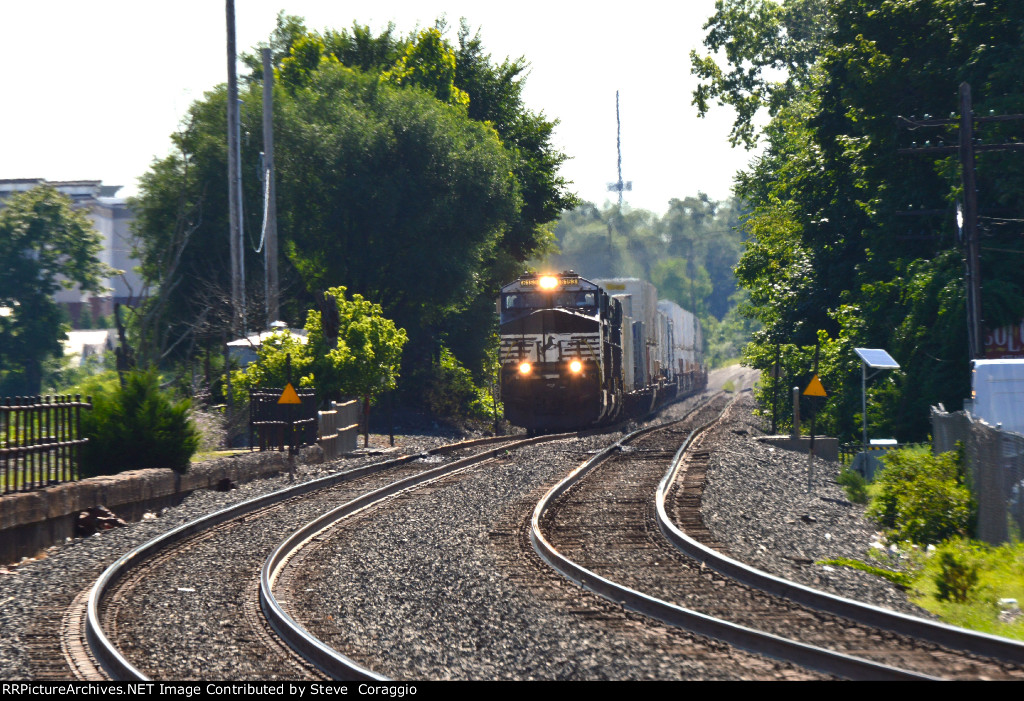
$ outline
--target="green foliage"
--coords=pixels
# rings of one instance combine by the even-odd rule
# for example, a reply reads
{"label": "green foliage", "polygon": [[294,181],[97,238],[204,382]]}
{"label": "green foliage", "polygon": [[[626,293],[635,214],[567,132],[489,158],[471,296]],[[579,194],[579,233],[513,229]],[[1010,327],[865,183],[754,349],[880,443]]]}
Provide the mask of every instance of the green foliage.
{"label": "green foliage", "polygon": [[735,308],[746,300],[746,293],[738,290],[733,270],[744,244],[740,223],[742,208],[734,201],[716,202],[699,192],[696,197],[670,200],[668,212],[660,218],[650,212],[611,205],[602,210],[589,203],[564,212],[554,231],[558,250],[543,257],[537,264],[547,269],[574,269],[589,278],[618,277],[639,277],[650,281],[657,287],[660,298],[669,299],[697,315],[701,322],[708,361],[713,363],[737,358],[759,322],[738,315]]}
{"label": "green foliage", "polygon": [[[720,54],[695,61],[694,72],[703,80],[693,99],[703,113],[715,99],[738,110],[732,139],[749,144],[758,136],[753,115],[764,106],[772,119],[761,132],[767,147],[737,181],[736,193],[753,208],[744,225],[749,241],[735,273],[751,296],[744,313],[764,324],[747,355],[763,371],[774,363],[775,344],[790,345],[789,360],[806,355],[823,332],[844,355],[856,347],[885,347],[902,365],[901,371],[875,380],[871,409],[883,422],[871,425],[904,441],[920,440],[928,433],[928,405],[959,406],[969,389],[961,253],[952,223],[962,191],[957,157],[899,153],[924,142],[956,144],[956,127],[905,129],[898,117],[929,114],[945,117],[959,108],[957,89],[962,80],[972,84],[975,114],[1024,112],[1018,80],[1013,77],[1024,56],[1024,7],[1014,3],[908,2],[865,3],[858,0],[722,0],[707,25],[706,47]],[[1024,314],[1024,285],[1019,274],[1022,244],[1016,232],[983,218],[982,316],[990,327],[1017,322]],[[980,153],[977,162],[979,207],[1024,209],[1024,165],[999,153]],[[860,367],[838,356],[832,362],[826,421],[838,435],[853,438],[858,432]],[[984,143],[1020,139],[1020,123],[979,124],[976,134]]]}
{"label": "green foliage", "polygon": [[0,395],[34,395],[40,393],[44,360],[62,356],[61,342],[66,330],[62,314],[52,296],[61,288],[71,289],[77,283],[83,290],[98,292],[103,288],[103,278],[113,274],[113,270],[98,260],[102,239],[82,212],[74,210],[70,199],[49,186],[40,186],[28,191],[11,196],[0,210]]}
{"label": "green foliage", "polygon": [[934,577],[938,599],[945,601],[965,602],[979,581],[978,562],[962,549],[947,543],[937,549],[935,556],[938,569],[938,573]]}
{"label": "green foliage", "polygon": [[199,444],[200,438],[189,416],[190,402],[186,399],[175,402],[160,387],[160,378],[155,370],[127,372],[124,388],[107,380],[93,396],[93,409],[82,414],[82,434],[89,439],[82,451],[81,473],[86,476],[113,474],[127,470],[155,467],[168,467],[184,473]]}
{"label": "green foliage", "polygon": [[303,387],[315,387],[321,401],[349,396],[372,397],[396,387],[402,350],[407,340],[406,333],[385,317],[380,306],[372,303],[356,293],[348,300],[345,287],[334,287],[325,293],[334,299],[338,312],[337,328],[331,330],[333,337],[325,329],[321,310],[308,311],[305,327],[307,334],[306,344],[290,333],[277,333],[265,340],[257,352],[258,360],[244,369],[233,372],[232,379],[235,387],[240,391],[261,387],[283,387],[287,379],[287,356],[291,357],[292,384]]}
{"label": "green foliage", "polygon": [[236,401],[245,401],[249,390],[261,388],[282,388],[289,381],[288,364],[290,357],[291,369],[291,381],[295,387],[311,387],[314,381],[311,369],[313,358],[308,346],[290,332],[282,331],[273,334],[264,339],[257,351],[257,360],[243,369],[232,370],[231,379]]}
{"label": "green foliage", "polygon": [[1019,616],[1012,622],[1000,619],[1001,607],[998,601],[1009,599],[1024,601],[1024,544],[1016,543],[997,546],[961,539],[953,539],[940,545],[923,560],[914,583],[915,603],[940,616],[945,622],[993,634],[1024,640],[1024,617]]}
{"label": "green foliage", "polygon": [[489,420],[494,416],[494,399],[487,389],[477,387],[470,371],[463,366],[447,348],[442,347],[439,362],[435,365],[426,389],[426,405],[433,415],[461,418],[470,418]]}
{"label": "green foliage", "polygon": [[913,574],[905,572],[894,571],[871,565],[862,561],[850,558],[833,558],[821,560],[815,563],[819,565],[842,566],[866,572],[875,576],[881,577],[891,582],[902,589],[906,589],[910,588],[914,580]]}
{"label": "green foliage", "polygon": [[692,72],[702,81],[694,92],[693,103],[702,117],[709,113],[711,100],[733,107],[737,114],[730,137],[731,144],[753,147],[757,140],[754,120],[758,110],[765,106],[773,117],[810,79],[811,70],[823,40],[833,20],[821,0],[788,0],[781,2],[766,0],[720,0],[716,5],[716,12],[704,26],[708,33],[704,43],[713,54],[724,51],[730,68],[723,70],[712,55],[702,57],[696,50],[690,53]]}
{"label": "green foliage", "polygon": [[882,459],[886,467],[875,477],[875,494],[866,514],[877,521],[885,530],[890,541],[908,541],[920,544],[935,544],[952,537],[969,535],[974,525],[976,507],[968,489],[963,483],[962,471],[956,453],[947,453],[933,456],[927,447],[890,451]]}
{"label": "green foliage", "polygon": [[[381,302],[385,314],[408,332],[407,365],[427,367],[440,339],[459,338],[449,345],[470,368],[481,366],[494,319],[480,324],[482,310],[493,307],[494,290],[521,269],[524,260],[551,242],[547,224],[575,200],[557,170],[566,157],[551,144],[555,122],[527,109],[522,99],[524,60],[494,62],[464,23],[456,44],[444,38],[444,24],[403,37],[391,26],[378,35],[357,24],[340,31],[311,32],[302,20],[282,13],[268,42],[275,67],[275,153],[282,269],[282,317],[299,318],[317,291],[343,283],[353,292]],[[228,307],[227,203],[223,186],[226,171],[223,120],[226,92],[221,85],[192,105],[168,157],[158,161],[141,180],[136,210],[145,277],[161,291],[147,309],[146,341],[149,356],[184,356],[196,346],[217,345],[230,314]],[[259,168],[262,69],[256,53],[242,57],[253,72],[242,98],[242,131],[257,140],[242,147],[242,174],[245,202],[262,201]],[[261,261],[250,251],[245,254],[248,280],[260,279]],[[260,208],[246,205],[245,229],[258,232]]]}
{"label": "green foliage", "polygon": [[381,73],[380,80],[398,85],[415,85],[433,93],[439,101],[455,105],[468,106],[470,99],[467,93],[455,85],[456,69],[456,54],[437,28],[421,30],[414,41],[408,45],[404,54],[400,57],[392,68]]}
{"label": "green foliage", "polygon": [[837,483],[843,487],[848,499],[853,503],[860,504],[866,504],[868,500],[867,484],[863,477],[857,472],[848,468],[843,468],[837,477]]}

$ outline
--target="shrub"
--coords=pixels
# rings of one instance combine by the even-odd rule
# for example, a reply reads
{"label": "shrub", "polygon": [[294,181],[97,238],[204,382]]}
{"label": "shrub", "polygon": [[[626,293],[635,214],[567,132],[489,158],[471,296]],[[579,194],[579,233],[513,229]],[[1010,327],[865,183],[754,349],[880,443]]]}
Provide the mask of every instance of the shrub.
{"label": "shrub", "polygon": [[493,417],[494,402],[489,391],[476,387],[471,372],[461,364],[448,348],[442,346],[440,363],[432,369],[432,375],[427,384],[425,395],[426,404],[432,414],[439,416],[486,419]]}
{"label": "shrub", "polygon": [[920,544],[937,543],[952,537],[970,535],[974,523],[975,505],[968,489],[964,484],[958,456],[954,453],[945,453],[935,456],[925,446],[889,452],[882,458],[886,466],[875,479],[875,494],[866,513],[886,529],[887,538],[892,542],[909,541]]}
{"label": "shrub", "polygon": [[183,473],[188,469],[190,459],[197,449],[200,438],[189,416],[190,401],[184,400],[175,402],[159,387],[159,376],[155,370],[127,372],[124,386],[117,385],[93,396],[93,409],[82,414],[82,434],[90,440],[83,448],[81,472],[85,476],[112,474],[126,470],[154,467],[169,467]]}
{"label": "shrub", "polygon": [[863,477],[857,472],[848,468],[843,468],[840,472],[836,479],[837,483],[843,487],[848,499],[853,503],[862,504],[866,504],[868,500],[867,484]]}
{"label": "shrub", "polygon": [[933,581],[936,587],[938,600],[965,603],[979,581],[979,560],[970,549],[957,541],[949,541],[938,548],[935,554],[938,571],[933,574]]}

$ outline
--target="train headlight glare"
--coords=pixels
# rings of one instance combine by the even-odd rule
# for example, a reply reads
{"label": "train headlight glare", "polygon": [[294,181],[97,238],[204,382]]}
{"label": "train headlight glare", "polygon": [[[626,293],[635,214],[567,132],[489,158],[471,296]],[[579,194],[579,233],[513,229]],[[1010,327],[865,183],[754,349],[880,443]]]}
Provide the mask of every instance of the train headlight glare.
{"label": "train headlight glare", "polygon": [[547,290],[555,289],[558,285],[558,279],[552,276],[542,276],[539,280],[538,284],[540,288]]}
{"label": "train headlight glare", "polygon": [[574,359],[569,363],[569,367],[572,373],[579,374],[582,370],[582,363],[579,359]]}
{"label": "train headlight glare", "polygon": [[522,362],[518,367],[519,373],[522,375],[527,375],[531,373],[532,367],[529,362]]}

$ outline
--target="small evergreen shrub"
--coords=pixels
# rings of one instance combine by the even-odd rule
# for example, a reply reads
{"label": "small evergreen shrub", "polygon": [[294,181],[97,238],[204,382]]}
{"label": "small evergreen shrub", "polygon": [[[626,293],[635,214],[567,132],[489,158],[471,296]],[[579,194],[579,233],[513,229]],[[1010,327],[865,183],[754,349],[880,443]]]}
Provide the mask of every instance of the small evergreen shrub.
{"label": "small evergreen shrub", "polygon": [[933,574],[933,581],[936,587],[936,597],[942,601],[967,602],[973,589],[977,586],[979,578],[979,560],[970,550],[957,541],[950,541],[939,547],[935,554],[938,571]]}
{"label": "small evergreen shrub", "polygon": [[840,472],[836,479],[837,483],[843,487],[848,499],[853,503],[860,504],[866,504],[868,500],[867,484],[864,478],[857,472],[848,468],[843,468]]}
{"label": "small evergreen shrub", "polygon": [[200,437],[189,416],[190,402],[186,400],[175,401],[161,388],[156,370],[127,372],[124,386],[117,385],[93,396],[93,409],[82,413],[82,434],[89,440],[82,450],[82,476],[113,474],[127,470],[155,467],[169,467],[181,472],[188,470],[190,458],[198,448]]}

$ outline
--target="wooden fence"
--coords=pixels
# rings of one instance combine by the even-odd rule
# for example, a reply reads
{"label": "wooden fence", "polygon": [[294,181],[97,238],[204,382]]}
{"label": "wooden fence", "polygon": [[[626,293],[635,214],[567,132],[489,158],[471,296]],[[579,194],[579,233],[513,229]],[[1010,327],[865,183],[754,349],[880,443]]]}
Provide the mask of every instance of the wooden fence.
{"label": "wooden fence", "polygon": [[0,399],[0,493],[4,494],[16,491],[26,491],[62,482],[77,480],[79,476],[80,450],[86,439],[81,438],[80,426],[81,410],[91,408],[91,396],[83,402],[80,395],[62,395],[58,396],[11,397]]}
{"label": "wooden fence", "polygon": [[250,445],[252,449],[284,451],[291,446],[299,447],[316,443],[318,429],[317,408],[315,390],[306,388],[295,390],[302,404],[278,404],[283,390],[262,388],[250,390]]}
{"label": "wooden fence", "polygon": [[355,399],[343,403],[331,402],[330,409],[318,413],[319,418],[320,436],[319,442],[324,452],[324,460],[333,460],[345,454],[354,452],[357,448],[357,443],[360,415],[359,402]]}

